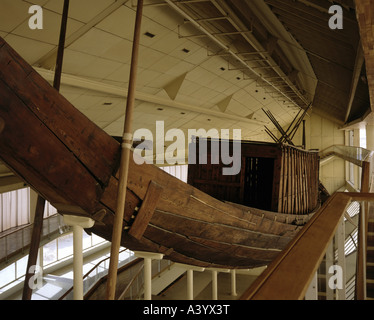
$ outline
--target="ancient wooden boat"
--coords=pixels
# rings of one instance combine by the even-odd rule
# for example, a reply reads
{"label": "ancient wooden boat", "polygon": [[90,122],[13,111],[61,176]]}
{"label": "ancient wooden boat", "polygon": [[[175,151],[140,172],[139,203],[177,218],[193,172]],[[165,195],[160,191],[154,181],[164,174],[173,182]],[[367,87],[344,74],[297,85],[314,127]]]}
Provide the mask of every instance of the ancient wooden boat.
{"label": "ancient wooden boat", "polygon": [[[90,231],[111,241],[117,193],[120,146],[115,139],[107,134],[76,109],[15,52],[4,40],[0,38],[0,157],[6,165],[54,206],[60,214],[87,216],[97,221]],[[255,210],[242,205],[229,203],[216,199],[204,192],[175,178],[153,165],[137,165],[131,158],[127,191],[122,245],[132,250],[163,253],[166,259],[195,266],[226,268],[247,268],[268,265],[297,233],[310,215],[287,214]],[[290,170],[283,174],[284,181],[277,188],[288,188]],[[292,164],[287,155],[283,160],[285,167]],[[306,176],[300,173],[298,181]]]}

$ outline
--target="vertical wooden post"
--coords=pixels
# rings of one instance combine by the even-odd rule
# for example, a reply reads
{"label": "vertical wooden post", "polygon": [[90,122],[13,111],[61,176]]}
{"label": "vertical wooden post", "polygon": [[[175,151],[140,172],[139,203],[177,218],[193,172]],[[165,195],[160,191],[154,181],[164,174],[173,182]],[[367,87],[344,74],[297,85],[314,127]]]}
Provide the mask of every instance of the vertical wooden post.
{"label": "vertical wooden post", "polygon": [[130,155],[133,137],[132,136],[132,122],[135,97],[135,91],[137,71],[139,46],[143,8],[143,0],[138,0],[135,25],[133,45],[129,85],[125,121],[121,152],[121,159],[119,171],[119,185],[118,189],[116,211],[114,219],[113,227],[110,263],[108,274],[107,287],[106,296],[107,300],[115,300],[115,295],[119,254],[122,234],[124,210],[125,209],[126,193]]}
{"label": "vertical wooden post", "polygon": [[[29,285],[29,281],[34,274],[34,272],[30,272],[32,266],[36,265],[39,248],[41,233],[43,225],[43,218],[45,206],[45,199],[38,195],[37,204],[35,214],[32,236],[27,267],[23,291],[22,300],[31,300],[32,293],[32,289]],[[69,4],[70,0],[64,0],[63,12],[62,17],[60,35],[59,40],[55,74],[53,86],[58,92],[60,88],[62,69],[63,59],[65,43],[67,24],[69,8]]]}
{"label": "vertical wooden post", "polygon": [[305,127],[306,120],[303,120],[303,128],[302,143],[303,149],[306,149],[306,125]]}
{"label": "vertical wooden post", "polygon": [[[29,255],[26,272],[24,285],[23,290],[22,300],[31,300],[32,294],[32,286],[28,285],[33,275],[34,277],[35,268],[32,268],[32,266],[35,266],[37,262],[42,226],[43,226],[43,217],[45,205],[45,201],[42,197],[38,196],[35,213],[31,242],[29,253]],[[33,273],[29,271],[34,270]]]}

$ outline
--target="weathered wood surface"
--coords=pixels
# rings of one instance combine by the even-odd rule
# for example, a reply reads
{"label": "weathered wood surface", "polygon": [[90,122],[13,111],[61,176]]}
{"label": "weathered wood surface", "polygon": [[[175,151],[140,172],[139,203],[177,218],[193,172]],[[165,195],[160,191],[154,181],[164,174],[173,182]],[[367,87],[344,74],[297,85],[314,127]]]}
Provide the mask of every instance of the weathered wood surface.
{"label": "weathered wood surface", "polygon": [[[120,152],[119,143],[95,125],[75,108],[43,79],[28,65],[0,37],[0,117],[4,122],[4,128],[0,136],[0,158],[27,183],[55,206],[61,213],[88,216],[99,221],[90,231],[111,241],[118,186],[118,160]],[[271,220],[218,200],[181,181],[152,165],[136,165],[131,152],[124,219],[124,226],[131,227],[137,207],[141,208],[145,200],[149,184],[153,181],[163,188],[155,209],[140,240],[133,237],[127,232],[123,232],[121,243],[124,247],[134,250],[164,253],[166,259],[192,265],[231,268],[246,268],[265,265],[272,261],[287,244],[301,230],[298,226]]]}
{"label": "weathered wood surface", "polygon": [[155,211],[157,205],[163,190],[164,189],[152,181],[151,180],[146,194],[139,210],[136,216],[134,221],[129,230],[129,235],[130,235],[138,240],[141,240]]}

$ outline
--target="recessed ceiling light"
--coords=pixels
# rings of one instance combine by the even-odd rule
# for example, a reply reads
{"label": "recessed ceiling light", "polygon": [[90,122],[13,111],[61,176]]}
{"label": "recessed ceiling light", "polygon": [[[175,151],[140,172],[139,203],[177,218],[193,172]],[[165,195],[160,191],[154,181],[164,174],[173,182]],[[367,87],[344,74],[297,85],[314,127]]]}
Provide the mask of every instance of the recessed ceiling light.
{"label": "recessed ceiling light", "polygon": [[157,108],[158,111],[163,111],[165,109],[161,108]]}
{"label": "recessed ceiling light", "polygon": [[190,50],[185,48],[181,50],[184,52],[187,53],[191,52],[190,51]]}
{"label": "recessed ceiling light", "polygon": [[238,80],[241,80],[241,78],[239,77],[235,78]]}
{"label": "recessed ceiling light", "polygon": [[221,67],[220,70],[224,71],[227,70],[223,67]]}
{"label": "recessed ceiling light", "polygon": [[148,37],[152,38],[156,37],[154,36],[156,35],[149,32],[145,32],[145,34],[144,35]]}
{"label": "recessed ceiling light", "polygon": [[105,106],[109,106],[113,104],[114,103],[108,102],[104,102],[103,105]]}

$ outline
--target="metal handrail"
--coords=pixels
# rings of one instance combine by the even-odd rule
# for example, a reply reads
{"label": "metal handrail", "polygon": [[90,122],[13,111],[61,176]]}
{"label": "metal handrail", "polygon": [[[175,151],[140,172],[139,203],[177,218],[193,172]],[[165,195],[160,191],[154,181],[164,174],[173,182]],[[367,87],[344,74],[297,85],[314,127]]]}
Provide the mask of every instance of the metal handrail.
{"label": "metal handrail", "polygon": [[[83,277],[83,282],[84,280],[84,279],[88,278],[90,274],[94,272],[100,265],[110,259],[110,257],[106,257],[108,258],[105,258],[100,261],[86,273]],[[69,294],[73,291],[74,287],[72,285],[59,299],[59,300],[63,300]],[[124,249],[119,252],[120,254],[124,252],[129,251],[128,249]],[[105,279],[105,276],[103,276],[103,277],[99,279],[96,283],[97,283],[103,280],[104,277]]]}
{"label": "metal handrail", "polygon": [[[0,241],[4,241],[6,243],[1,247],[5,248],[5,255],[0,257],[0,261],[4,261],[9,262],[9,258],[19,253],[25,253],[26,249],[30,246],[30,243],[25,240],[28,237],[26,232],[30,232],[29,237],[31,242],[31,235],[33,224],[27,224],[27,225],[16,227],[17,229],[9,232],[5,231],[0,237]],[[61,225],[63,224],[61,216],[59,214],[55,214],[48,217],[43,220],[43,232],[45,227],[48,229],[42,234],[43,238],[49,237],[53,234],[57,232],[61,233]],[[17,233],[21,235],[21,239],[20,246],[15,248],[12,250],[8,250],[8,238],[16,236]],[[51,228],[51,220],[57,218],[57,223],[56,228]],[[64,233],[70,230],[68,227],[64,232]],[[46,221],[46,225],[44,224]]]}
{"label": "metal handrail", "polygon": [[135,281],[139,276],[144,269],[144,263],[139,269],[132,279],[131,279],[129,283],[126,287],[122,293],[119,297],[118,300],[124,300],[124,298],[127,292],[128,292]]}

